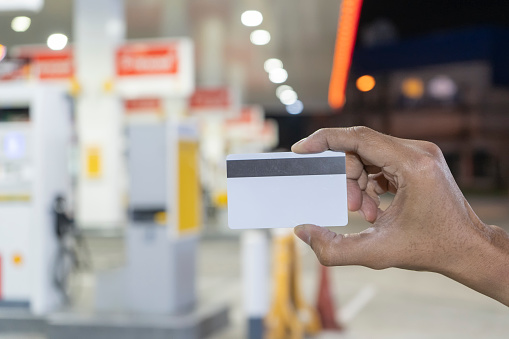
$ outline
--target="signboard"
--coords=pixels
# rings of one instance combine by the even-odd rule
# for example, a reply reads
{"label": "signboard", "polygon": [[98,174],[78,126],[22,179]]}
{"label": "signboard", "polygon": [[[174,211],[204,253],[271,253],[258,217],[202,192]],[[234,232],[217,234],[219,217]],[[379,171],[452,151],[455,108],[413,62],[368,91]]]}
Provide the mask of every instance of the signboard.
{"label": "signboard", "polygon": [[41,80],[66,80],[71,79],[74,75],[74,65],[73,54],[70,49],[59,51],[51,51],[39,52],[34,55],[32,59],[33,61],[33,69],[36,77]]}
{"label": "signboard", "polygon": [[151,97],[171,98],[176,97],[189,97],[194,90],[194,54],[192,40],[185,38],[181,39],[171,39],[132,41],[119,47],[116,52],[116,90],[122,96],[128,99]]}
{"label": "signboard", "polygon": [[222,109],[226,110],[230,109],[231,105],[233,104],[230,91],[226,88],[214,88],[210,89],[204,88],[198,88],[193,94],[190,99],[189,104],[190,108],[194,110],[213,109]]}
{"label": "signboard", "polygon": [[236,94],[236,92],[227,87],[220,87],[216,88],[197,88],[189,100],[189,111],[191,115],[210,116],[233,117],[239,113],[240,101]]}
{"label": "signboard", "polygon": [[116,73],[118,77],[131,76],[162,75],[173,75],[178,74],[179,67],[178,46],[175,42],[162,45],[138,44],[125,45],[119,48],[116,53]]}
{"label": "signboard", "polygon": [[237,118],[231,119],[225,121],[225,131],[226,137],[241,143],[255,143],[261,145],[262,148],[267,149],[276,147],[279,141],[278,138],[278,126],[276,121],[271,119],[265,121],[263,108],[257,106],[246,106],[242,108],[241,113]]}
{"label": "signboard", "polygon": [[26,10],[39,12],[42,8],[45,0],[0,0],[0,12],[5,11],[19,11]]}
{"label": "signboard", "polygon": [[158,112],[158,113],[162,111],[162,104],[160,99],[156,98],[144,98],[142,99],[129,99],[124,101],[124,108],[126,114],[138,114],[151,113]]}
{"label": "signboard", "polygon": [[141,98],[139,99],[130,99],[124,100],[124,110],[126,122],[130,124],[162,123],[161,122],[164,117],[163,102],[158,98]]}
{"label": "signboard", "polygon": [[225,121],[225,129],[228,134],[237,136],[241,138],[247,134],[253,131],[257,131],[261,129],[263,125],[264,119],[264,112],[262,108],[258,106],[244,106],[241,110],[240,115],[234,118]]}
{"label": "signboard", "polygon": [[44,81],[66,81],[75,77],[75,69],[73,51],[71,46],[59,51],[50,50],[46,45],[22,45],[11,48],[11,56],[23,60],[30,60],[30,74],[35,78]]}
{"label": "signboard", "polygon": [[30,68],[28,62],[21,60],[3,60],[0,64],[0,81],[13,80],[28,79],[29,73]]}

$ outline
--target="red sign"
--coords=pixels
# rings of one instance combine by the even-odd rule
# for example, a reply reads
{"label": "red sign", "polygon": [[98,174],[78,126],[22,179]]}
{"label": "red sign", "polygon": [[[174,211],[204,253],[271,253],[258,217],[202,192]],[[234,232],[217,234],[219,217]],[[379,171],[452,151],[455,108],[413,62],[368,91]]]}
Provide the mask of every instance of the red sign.
{"label": "red sign", "polygon": [[225,110],[231,109],[233,104],[232,101],[231,92],[226,88],[218,88],[216,89],[197,89],[191,97],[189,104],[191,109],[212,110],[224,109]]}
{"label": "red sign", "polygon": [[56,80],[69,79],[73,77],[74,73],[73,56],[71,50],[64,50],[60,51],[55,51],[39,52],[33,56],[33,62],[37,73],[36,76],[41,80]]}
{"label": "red sign", "polygon": [[131,114],[129,113],[147,112],[160,111],[162,108],[161,104],[161,100],[156,98],[146,98],[144,99],[137,99],[125,100],[124,104],[126,113]]}
{"label": "red sign", "polygon": [[160,75],[177,74],[179,69],[178,51],[176,44],[131,44],[120,47],[117,51],[116,56],[116,72],[117,76],[132,76],[155,75]]}
{"label": "red sign", "polygon": [[261,113],[251,107],[247,106],[249,107],[243,107],[239,116],[235,118],[226,120],[226,125],[228,126],[245,125],[256,124],[263,120]]}

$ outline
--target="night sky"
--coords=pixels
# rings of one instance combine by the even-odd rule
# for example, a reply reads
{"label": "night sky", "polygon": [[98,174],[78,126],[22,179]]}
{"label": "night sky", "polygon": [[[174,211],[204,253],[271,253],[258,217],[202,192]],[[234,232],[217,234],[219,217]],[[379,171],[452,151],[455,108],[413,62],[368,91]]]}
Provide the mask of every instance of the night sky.
{"label": "night sky", "polygon": [[482,25],[492,25],[509,27],[509,0],[504,0],[364,0],[360,21],[360,28],[378,19],[383,18],[389,19],[397,28],[401,38],[408,38],[451,29]]}

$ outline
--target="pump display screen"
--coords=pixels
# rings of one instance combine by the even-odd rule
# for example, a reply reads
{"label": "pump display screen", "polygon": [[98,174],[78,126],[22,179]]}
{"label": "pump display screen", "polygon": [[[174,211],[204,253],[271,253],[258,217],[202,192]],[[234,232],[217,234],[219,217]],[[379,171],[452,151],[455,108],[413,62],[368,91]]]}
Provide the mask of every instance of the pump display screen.
{"label": "pump display screen", "polygon": [[1,107],[0,110],[0,123],[3,122],[24,122],[29,121],[30,117],[29,112],[29,108],[27,107]]}

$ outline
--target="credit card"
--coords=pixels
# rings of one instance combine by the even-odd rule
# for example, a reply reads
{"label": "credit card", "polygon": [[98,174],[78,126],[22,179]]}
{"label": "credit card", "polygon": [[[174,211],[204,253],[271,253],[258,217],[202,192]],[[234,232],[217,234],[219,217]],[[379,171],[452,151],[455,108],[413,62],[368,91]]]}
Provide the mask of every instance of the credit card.
{"label": "credit card", "polygon": [[348,222],[345,154],[341,152],[326,151],[318,154],[298,154],[290,152],[247,154],[232,154],[227,156],[227,186],[228,208],[228,225],[232,229],[284,228],[296,226],[302,224],[313,224],[321,226],[345,226]]}

